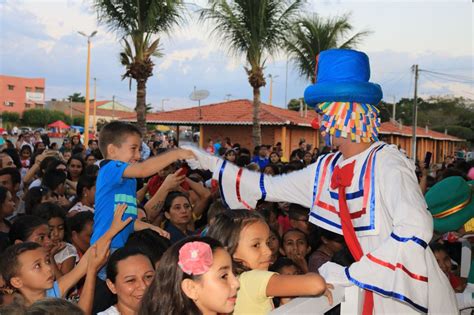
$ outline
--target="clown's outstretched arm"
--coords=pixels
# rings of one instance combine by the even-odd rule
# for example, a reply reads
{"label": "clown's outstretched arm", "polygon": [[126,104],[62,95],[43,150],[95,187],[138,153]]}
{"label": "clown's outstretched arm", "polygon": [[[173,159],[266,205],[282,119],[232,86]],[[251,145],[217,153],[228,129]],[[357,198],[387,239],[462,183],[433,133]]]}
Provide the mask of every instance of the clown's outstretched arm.
{"label": "clown's outstretched arm", "polygon": [[235,165],[217,157],[210,155],[203,151],[195,148],[186,146],[186,149],[192,150],[197,157],[197,161],[188,160],[188,164],[193,168],[199,168],[209,170],[213,173],[213,179],[217,180],[223,201],[230,209],[255,208],[258,200],[263,200],[273,202],[285,202],[296,203],[308,208],[311,208],[314,186],[315,163],[304,169],[287,174],[276,176],[270,176],[238,167]]}

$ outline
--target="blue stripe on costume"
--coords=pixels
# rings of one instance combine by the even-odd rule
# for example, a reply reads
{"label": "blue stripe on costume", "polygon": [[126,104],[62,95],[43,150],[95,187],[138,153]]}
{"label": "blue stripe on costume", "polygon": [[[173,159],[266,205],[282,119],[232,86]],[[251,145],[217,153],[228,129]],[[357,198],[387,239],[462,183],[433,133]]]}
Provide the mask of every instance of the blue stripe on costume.
{"label": "blue stripe on costume", "polygon": [[362,283],[351,277],[351,276],[349,272],[349,268],[345,268],[345,272],[348,279],[356,285],[361,288],[375,292],[380,294],[400,300],[405,302],[412,306],[418,310],[424,313],[428,313],[428,309],[414,302],[410,299],[407,297],[401,294],[394,292],[385,290],[372,285]]}
{"label": "blue stripe on costume", "polygon": [[414,236],[409,238],[401,237],[392,232],[390,236],[394,239],[400,242],[407,242],[412,241],[418,244],[424,248],[426,249],[427,245],[427,243],[421,239]]}
{"label": "blue stripe on costume", "polygon": [[224,170],[227,162],[228,161],[224,160],[219,171],[219,182],[220,194],[222,201],[223,205],[228,209],[230,208],[227,203],[225,199],[222,183],[222,179]]}
{"label": "blue stripe on costume", "polygon": [[318,220],[319,220],[330,225],[335,227],[339,229],[343,228],[338,224],[325,218],[320,216],[313,212],[311,212],[310,215]]}
{"label": "blue stripe on costume", "polygon": [[262,196],[261,198],[263,202],[265,199],[267,194],[265,189],[264,180],[264,173],[261,173],[260,178],[260,188]]}

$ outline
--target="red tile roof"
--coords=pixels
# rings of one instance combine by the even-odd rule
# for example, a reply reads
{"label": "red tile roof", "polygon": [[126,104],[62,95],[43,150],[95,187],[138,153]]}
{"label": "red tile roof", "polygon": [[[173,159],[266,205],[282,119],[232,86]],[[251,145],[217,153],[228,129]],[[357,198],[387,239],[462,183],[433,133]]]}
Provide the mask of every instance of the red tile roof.
{"label": "red tile roof", "polygon": [[[389,134],[398,135],[409,137],[412,137],[412,127],[410,126],[401,125],[396,122],[391,121],[387,122],[381,124],[380,130],[380,134],[391,135]],[[418,138],[428,138],[438,140],[460,141],[461,142],[466,140],[446,134],[427,129],[425,128],[417,127],[416,134]]]}
{"label": "red tile roof", "polygon": [[[195,125],[199,124],[208,125],[252,125],[253,103],[249,100],[242,99],[201,106],[201,115],[202,119],[199,119],[199,107],[195,107],[157,113],[152,113],[147,115],[147,122],[169,125],[173,124],[190,125]],[[311,121],[316,117],[316,113],[312,110],[308,109],[307,117],[301,117],[299,112],[289,110],[261,103],[260,112],[260,120],[262,125],[294,125],[310,127]],[[129,119],[126,121],[135,121],[135,119]]]}
{"label": "red tile roof", "polygon": [[[114,116],[117,118],[124,118],[135,119],[136,121],[136,114],[133,112],[129,112],[116,110],[112,110],[97,108],[95,113],[99,116],[113,117]],[[73,106],[73,109],[78,112],[83,113],[85,112],[85,106]],[[93,115],[93,107],[90,107],[89,115]]]}

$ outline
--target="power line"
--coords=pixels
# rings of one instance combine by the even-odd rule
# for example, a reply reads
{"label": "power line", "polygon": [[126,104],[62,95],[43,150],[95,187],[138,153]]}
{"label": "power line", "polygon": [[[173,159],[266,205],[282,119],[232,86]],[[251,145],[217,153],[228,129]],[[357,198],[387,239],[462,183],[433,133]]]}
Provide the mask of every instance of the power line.
{"label": "power line", "polygon": [[447,73],[440,72],[423,69],[421,69],[420,72],[430,73],[432,74],[444,76],[451,77],[455,79],[466,80],[471,80],[472,78],[467,76],[459,75],[455,75]]}
{"label": "power line", "polygon": [[430,73],[425,72],[424,74],[425,78],[427,76],[440,80],[443,80],[453,82],[467,84],[474,84],[474,79],[473,81],[463,80],[459,80],[445,77],[438,75],[437,75]]}

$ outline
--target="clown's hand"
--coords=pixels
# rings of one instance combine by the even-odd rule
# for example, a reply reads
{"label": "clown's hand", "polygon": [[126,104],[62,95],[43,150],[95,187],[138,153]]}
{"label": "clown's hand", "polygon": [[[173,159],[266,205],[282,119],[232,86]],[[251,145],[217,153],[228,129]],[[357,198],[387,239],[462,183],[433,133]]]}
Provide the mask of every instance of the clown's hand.
{"label": "clown's hand", "polygon": [[209,170],[213,172],[217,169],[218,165],[221,160],[220,158],[213,156],[202,150],[192,146],[187,145],[183,145],[182,148],[192,151],[196,157],[196,159],[191,159],[185,160],[191,169],[198,169]]}
{"label": "clown's hand", "polygon": [[321,266],[318,270],[319,274],[324,278],[327,283],[331,283],[336,285],[345,286],[350,286],[354,284],[347,278],[345,272],[345,267],[335,263],[331,262],[327,262]]}

